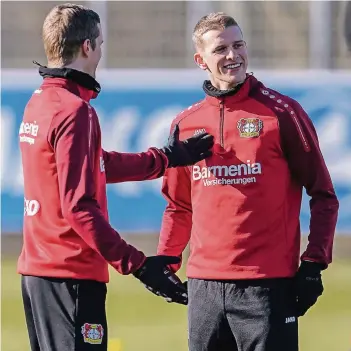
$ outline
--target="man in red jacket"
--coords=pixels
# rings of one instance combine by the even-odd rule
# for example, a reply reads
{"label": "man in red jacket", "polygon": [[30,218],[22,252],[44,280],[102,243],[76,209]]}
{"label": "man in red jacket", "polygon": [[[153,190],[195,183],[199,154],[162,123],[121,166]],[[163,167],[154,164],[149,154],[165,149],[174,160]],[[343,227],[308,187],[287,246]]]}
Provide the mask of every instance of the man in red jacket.
{"label": "man in red jacket", "polygon": [[[266,87],[251,74],[246,73],[248,62],[247,48],[241,30],[233,18],[220,12],[203,17],[195,26],[193,37],[196,50],[195,63],[209,74],[209,79],[204,82],[205,99],[193,105],[178,115],[172,124],[180,126],[180,135],[185,138],[204,131],[214,134],[215,142],[212,156],[193,165],[166,170],[162,190],[168,203],[164,214],[158,249],[160,255],[180,256],[190,241],[190,254],[187,265],[189,304],[188,302],[189,351],[248,351],[298,351],[298,317],[304,315],[322,293],[321,271],[331,262],[333,238],[337,219],[338,203],[329,174],[321,153],[313,124],[301,106],[294,100]],[[309,243],[299,266],[300,236],[299,216],[303,187],[311,198],[311,212]],[[171,266],[175,273],[179,268],[178,264]]]}
{"label": "man in red jacket", "polygon": [[121,274],[134,274],[150,291],[183,304],[187,304],[187,293],[180,281],[168,268],[169,264],[180,262],[178,257],[147,257],[140,251],[125,242],[109,224],[106,194],[106,183],[154,179],[163,176],[165,169],[193,164],[211,155],[214,138],[206,133],[183,141],[179,141],[179,127],[175,128],[164,149],[151,148],[146,152],[135,154],[108,152],[101,148],[101,133],[97,115],[89,101],[99,93],[100,87],[95,78],[95,72],[101,56],[102,35],[99,16],[91,10],[77,5],[67,4],[57,6],[48,14],[43,26],[43,39],[49,67],[40,66],[39,72],[44,79],[42,84],[33,94],[26,107],[19,132],[19,137],[23,166],[25,203],[23,248],[18,263],[18,271],[22,276],[22,291],[26,318],[32,350],[107,350],[107,325],[105,309],[106,285],[109,279],[108,263]]}

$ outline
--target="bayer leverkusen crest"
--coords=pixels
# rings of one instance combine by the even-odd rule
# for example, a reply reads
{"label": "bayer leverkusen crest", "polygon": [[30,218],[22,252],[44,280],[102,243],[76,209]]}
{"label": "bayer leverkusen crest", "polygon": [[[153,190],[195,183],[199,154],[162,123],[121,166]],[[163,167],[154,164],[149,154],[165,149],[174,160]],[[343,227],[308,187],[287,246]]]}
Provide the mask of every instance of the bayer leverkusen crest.
{"label": "bayer leverkusen crest", "polygon": [[81,327],[81,331],[85,343],[94,344],[102,344],[104,333],[103,325],[99,324],[83,323],[85,324]]}
{"label": "bayer leverkusen crest", "polygon": [[249,138],[258,137],[263,127],[263,122],[258,118],[241,118],[237,123],[237,129],[238,127],[240,137]]}

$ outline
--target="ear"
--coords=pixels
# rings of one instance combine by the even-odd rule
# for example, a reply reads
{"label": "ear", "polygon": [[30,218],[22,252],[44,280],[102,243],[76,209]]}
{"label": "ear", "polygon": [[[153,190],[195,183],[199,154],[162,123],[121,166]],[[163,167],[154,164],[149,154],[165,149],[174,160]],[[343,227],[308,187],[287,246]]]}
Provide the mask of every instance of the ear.
{"label": "ear", "polygon": [[91,43],[89,39],[87,39],[83,42],[82,47],[82,53],[84,57],[88,56],[89,52],[92,50],[91,45]]}
{"label": "ear", "polygon": [[196,64],[199,68],[203,70],[207,70],[208,68],[208,67],[203,58],[201,54],[197,52],[197,53],[194,54],[194,60]]}

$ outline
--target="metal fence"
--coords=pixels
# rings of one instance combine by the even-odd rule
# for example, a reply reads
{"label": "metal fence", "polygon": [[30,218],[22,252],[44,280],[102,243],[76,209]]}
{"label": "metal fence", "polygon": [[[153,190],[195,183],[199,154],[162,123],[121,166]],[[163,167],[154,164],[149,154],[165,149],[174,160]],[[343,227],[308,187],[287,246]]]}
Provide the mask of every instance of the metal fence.
{"label": "metal fence", "polygon": [[[191,36],[192,29],[199,18],[206,13],[214,11],[224,11],[236,18],[243,30],[249,49],[251,67],[261,69],[293,69],[316,68],[339,69],[351,68],[351,59],[347,50],[343,35],[346,1],[171,1],[76,1],[95,9],[101,16],[105,38],[102,68],[193,68]],[[2,68],[32,68],[32,59],[45,63],[45,58],[41,40],[41,27],[46,15],[52,7],[61,2],[41,1],[2,1],[1,27],[2,51]]]}

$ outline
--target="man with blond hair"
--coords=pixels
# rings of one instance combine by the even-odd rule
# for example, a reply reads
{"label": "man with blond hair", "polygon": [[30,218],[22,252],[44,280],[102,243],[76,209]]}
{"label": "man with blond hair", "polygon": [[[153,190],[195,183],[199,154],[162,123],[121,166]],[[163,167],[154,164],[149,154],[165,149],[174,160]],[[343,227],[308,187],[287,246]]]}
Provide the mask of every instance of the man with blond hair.
{"label": "man with blond hair", "polygon": [[206,133],[179,141],[179,127],[175,127],[165,147],[161,149],[151,147],[148,151],[135,154],[104,151],[101,146],[101,134],[98,117],[89,101],[100,93],[100,86],[95,79],[96,70],[100,59],[103,40],[99,15],[88,8],[72,4],[57,5],[47,16],[43,26],[43,40],[48,62],[47,68],[40,65],[39,72],[44,79],[42,85],[35,90],[25,109],[19,133],[23,168],[25,205],[23,235],[23,247],[18,263],[18,271],[22,276],[22,293],[31,349],[37,351],[107,350],[107,324],[105,307],[106,285],[109,279],[108,263],[122,275],[132,274],[154,293],[182,304],[187,304],[187,292],[175,274],[169,271],[168,265],[180,261],[179,257],[157,256],[145,257],[144,253],[127,243],[109,224],[106,193],[106,183],[147,180],[161,177],[166,169],[193,164],[211,155],[213,137]]}
{"label": "man with blond hair", "polygon": [[[190,241],[190,255],[187,263],[188,289],[188,338],[190,351],[298,351],[298,317],[303,316],[323,292],[321,273],[332,262],[332,248],[338,210],[338,201],[318,143],[317,135],[311,120],[297,101],[265,86],[252,75],[247,73],[248,59],[247,47],[240,27],[232,17],[221,12],[202,17],[194,28],[193,39],[196,51],[194,58],[198,67],[208,73],[209,79],[204,82],[203,87],[206,97],[180,113],[172,123],[180,127],[180,135],[185,138],[204,130],[214,135],[215,143],[212,156],[191,166],[169,169],[165,173],[162,191],[168,203],[164,214],[157,254],[182,257],[183,252]],[[311,198],[310,232],[307,247],[300,259],[300,228],[299,217],[303,187]],[[180,264],[170,266],[175,273],[180,268]]]}

